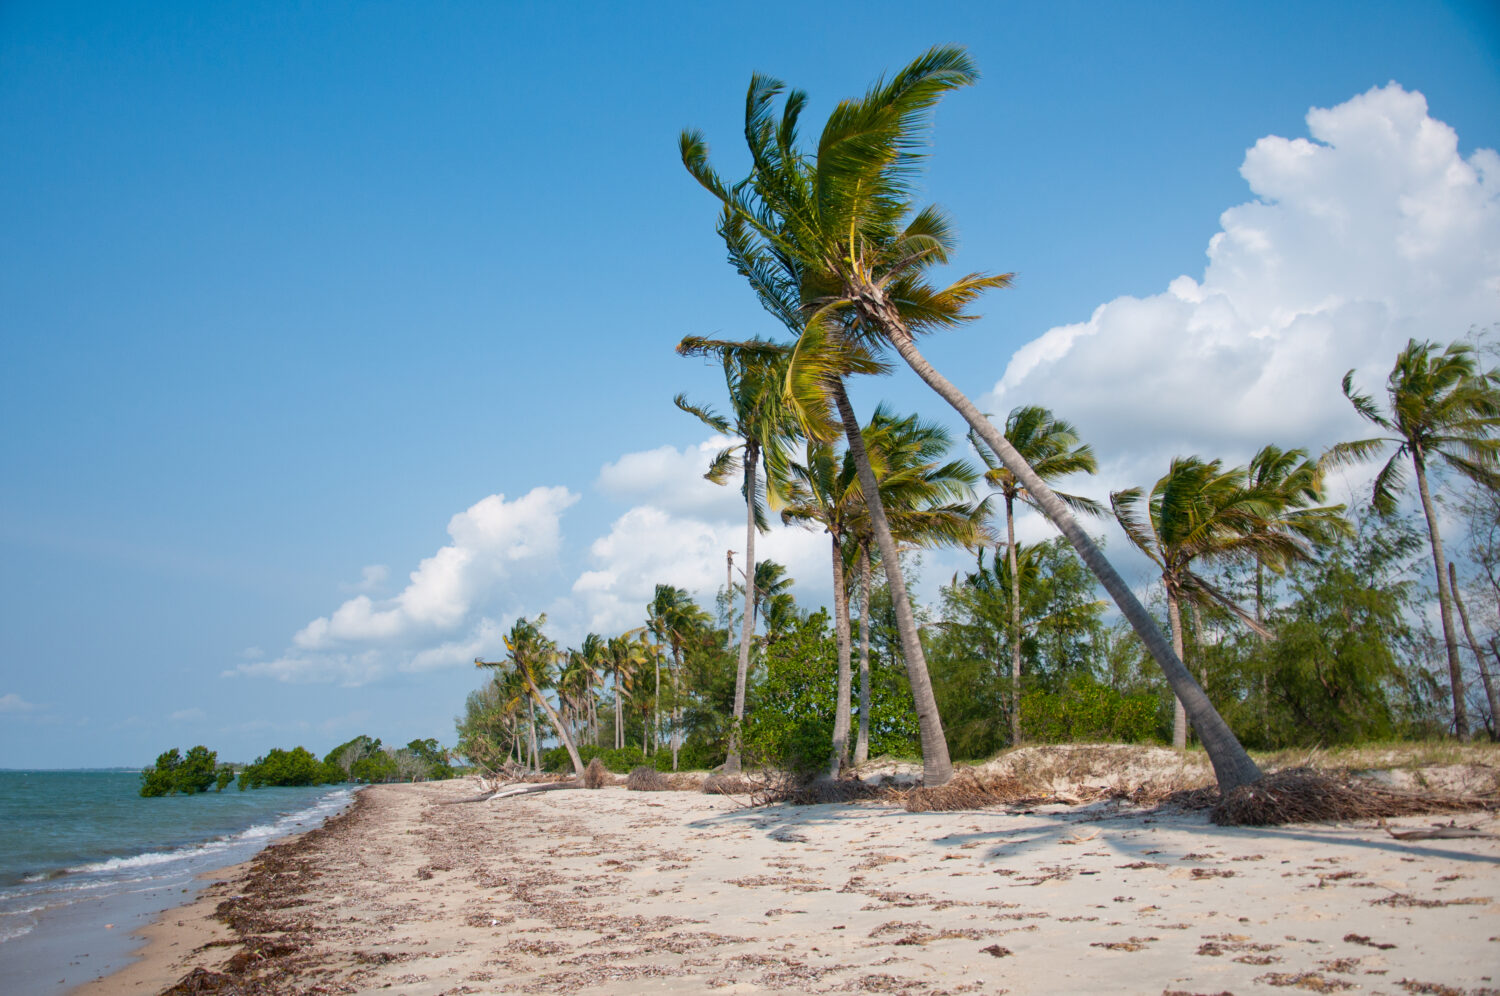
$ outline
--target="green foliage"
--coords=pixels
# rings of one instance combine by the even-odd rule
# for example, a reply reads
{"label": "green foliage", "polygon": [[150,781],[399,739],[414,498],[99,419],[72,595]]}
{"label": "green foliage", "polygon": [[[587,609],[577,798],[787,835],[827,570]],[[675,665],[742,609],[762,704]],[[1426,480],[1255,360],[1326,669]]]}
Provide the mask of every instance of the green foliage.
{"label": "green foliage", "polygon": [[175,793],[194,794],[206,791],[216,778],[216,754],[201,744],[190,749],[184,758],[176,747],[159,755],[154,765],[141,771],[140,795],[144,797],[157,797]]}
{"label": "green foliage", "polygon": [[1056,690],[1036,687],[1023,692],[1021,710],[1023,735],[1027,741],[1075,743],[1098,742],[1148,742],[1157,739],[1159,700],[1155,694],[1122,692],[1086,673],[1077,673],[1067,678]]}
{"label": "green foliage", "polygon": [[[635,768],[652,764],[638,746],[629,745],[620,749],[598,747],[592,744],[579,746],[579,754],[585,766],[596,756],[609,771],[619,774],[626,774]],[[544,771],[558,773],[572,771],[572,764],[565,747],[556,747],[542,752],[542,767]],[[670,752],[658,752],[657,757],[666,756],[666,770],[670,770]]]}
{"label": "green foliage", "polygon": [[1358,534],[1323,547],[1311,563],[1290,573],[1290,602],[1267,616],[1277,639],[1263,642],[1246,634],[1215,647],[1206,658],[1211,695],[1226,702],[1226,718],[1245,731],[1249,742],[1268,747],[1350,744],[1367,740],[1440,733],[1443,725],[1439,700],[1444,691],[1421,662],[1431,656],[1432,640],[1416,620],[1422,593],[1413,580],[1424,554],[1423,536],[1405,520],[1367,516],[1358,521]]}
{"label": "green foliage", "polygon": [[224,764],[219,767],[216,773],[215,784],[215,791],[220,792],[235,780],[235,772],[233,766],[228,764]]}
{"label": "green foliage", "polygon": [[239,789],[251,788],[256,789],[267,786],[309,786],[323,783],[324,765],[306,748],[299,746],[290,751],[275,748],[241,771],[238,780]]}

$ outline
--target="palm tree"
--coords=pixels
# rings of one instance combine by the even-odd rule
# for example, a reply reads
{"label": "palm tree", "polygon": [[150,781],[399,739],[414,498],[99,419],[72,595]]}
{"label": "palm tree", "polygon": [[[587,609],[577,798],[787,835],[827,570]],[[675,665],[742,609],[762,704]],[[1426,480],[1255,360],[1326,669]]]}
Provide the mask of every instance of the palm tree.
{"label": "palm tree", "polygon": [[784,522],[800,522],[821,525],[830,537],[837,665],[837,679],[835,717],[830,775],[835,777],[846,760],[850,726],[850,691],[851,685],[849,604],[846,594],[846,574],[844,546],[854,488],[853,474],[847,472],[851,462],[840,459],[831,443],[809,440],[806,445],[805,463],[790,464],[788,501],[781,514]]}
{"label": "palm tree", "polygon": [[570,660],[580,674],[586,697],[586,709],[591,741],[595,748],[599,746],[599,728],[596,690],[601,684],[601,669],[606,659],[607,649],[604,639],[592,631],[586,635],[580,647],[570,651]]}
{"label": "palm tree", "polygon": [[[745,567],[746,584],[744,609],[736,675],[733,720],[724,771],[736,775],[741,769],[740,728],[743,720],[751,643],[753,639],[756,596],[755,532],[765,528],[764,499],[777,497],[779,469],[784,463],[783,447],[794,426],[781,396],[786,361],[780,350],[736,349],[725,343],[700,348],[697,352],[717,354],[723,366],[730,402],[732,421],[705,407],[692,404],[680,393],[674,400],[678,407],[695,416],[717,432],[736,435],[743,441],[718,453],[704,477],[715,483],[724,484],[731,472],[743,468],[743,490],[747,511]],[[766,470],[765,482],[757,481],[757,467],[763,463]],[[686,339],[678,351],[687,356]]]}
{"label": "palm tree", "polygon": [[[1326,544],[1339,535],[1352,535],[1353,530],[1344,514],[1344,505],[1324,505],[1323,469],[1301,449],[1283,450],[1274,445],[1266,445],[1251,458],[1247,473],[1247,486],[1261,494],[1268,504],[1268,526],[1286,530],[1313,544]],[[1289,565],[1285,560],[1268,562],[1265,552],[1256,549],[1253,556],[1254,569],[1255,620],[1265,624],[1264,572],[1267,567],[1281,575]],[[1263,728],[1269,728],[1269,694],[1267,673],[1261,673],[1261,718]],[[1304,550],[1289,548],[1293,560],[1305,559]]]}
{"label": "palm tree", "polygon": [[[862,432],[878,482],[879,501],[887,511],[894,540],[905,545],[918,546],[973,542],[979,528],[972,504],[968,503],[978,473],[964,461],[942,461],[952,441],[941,425],[920,421],[916,416],[896,417],[881,405]],[[861,733],[867,754],[869,706],[868,631],[868,549],[872,536],[870,517],[852,456],[846,451],[840,460],[828,443],[809,442],[807,464],[792,467],[793,491],[782,519],[821,524],[831,537],[837,646],[839,667],[835,715],[833,774],[847,764],[852,706],[848,577],[854,558],[859,555],[866,572],[862,604]]]}
{"label": "palm tree", "polygon": [[754,600],[755,619],[765,615],[776,597],[790,591],[795,581],[787,575],[785,567],[773,561],[763,560],[755,563]]}
{"label": "palm tree", "polygon": [[573,739],[556,711],[541,691],[541,686],[547,683],[549,672],[557,657],[556,645],[542,634],[541,629],[547,618],[543,613],[533,622],[523,617],[518,619],[503,639],[507,650],[507,661],[486,662],[476,657],[475,664],[480,667],[502,667],[507,664],[523,681],[532,700],[542,708],[554,728],[560,742],[566,747],[577,778],[583,780],[584,767]]}
{"label": "palm tree", "polygon": [[683,648],[691,640],[695,639],[709,623],[709,615],[692,598],[687,591],[673,586],[658,584],[648,609],[650,616],[649,626],[654,636],[670,647],[673,663],[673,683],[672,728],[670,740],[673,759],[673,771],[677,770],[680,745],[680,680]]}
{"label": "palm tree", "polygon": [[[912,189],[932,109],[945,92],[972,83],[978,76],[967,55],[957,47],[937,47],[924,54],[889,80],[878,81],[862,99],[840,102],[824,125],[814,157],[798,150],[797,123],[808,97],[800,91],[788,93],[779,122],[772,105],[785,88],[780,81],[756,75],[749,86],[745,131],[753,163],[750,178],[730,187],[709,167],[707,146],[699,132],[685,131],[678,145],[686,168],[725,206],[720,226],[731,246],[731,256],[770,308],[784,312],[787,287],[795,289],[797,323],[805,329],[796,347],[812,381],[823,380],[856,353],[874,362],[888,345],[931,387],[950,403],[1019,479],[1042,510],[1078,550],[1161,665],[1205,743],[1222,791],[1259,779],[1261,774],[1131,591],[1063,504],[968,398],[929,364],[916,348],[915,335],[968,322],[967,305],[986,289],[1007,286],[1011,275],[971,274],[940,290],[924,280],[924,271],[949,261],[956,241],[944,214],[931,206],[912,214]],[[936,710],[895,554],[878,505],[872,511],[893,594],[922,727],[926,781],[936,785],[950,777],[951,767],[926,764]],[[858,465],[866,461],[841,384],[829,383],[829,393],[849,436]],[[875,483],[863,465],[860,476],[871,493]]]}
{"label": "palm tree", "polygon": [[1427,525],[1437,581],[1438,599],[1450,674],[1455,733],[1461,739],[1468,739],[1470,730],[1463,694],[1463,682],[1441,536],[1427,480],[1429,464],[1450,469],[1490,490],[1500,490],[1500,442],[1494,435],[1500,424],[1500,396],[1496,389],[1500,373],[1478,371],[1471,346],[1453,342],[1439,353],[1439,344],[1412,339],[1398,355],[1387,381],[1389,413],[1382,412],[1370,397],[1353,390],[1353,369],[1343,377],[1342,390],[1360,416],[1384,430],[1388,435],[1337,444],[1327,456],[1335,464],[1357,463],[1374,457],[1389,443],[1397,448],[1373,480],[1372,505],[1384,515],[1393,512],[1406,481],[1403,459],[1410,459]]}
{"label": "palm tree", "polygon": [[[1220,462],[1191,457],[1174,459],[1167,474],[1156,482],[1147,499],[1137,487],[1110,494],[1111,506],[1128,539],[1157,565],[1165,585],[1174,653],[1179,661],[1183,660],[1181,606],[1184,601],[1194,606],[1217,604],[1242,620],[1252,630],[1265,636],[1265,627],[1237,605],[1230,595],[1195,570],[1194,563],[1220,561],[1243,554],[1258,554],[1268,560],[1282,562],[1305,555],[1300,538],[1270,521],[1278,509],[1264,494],[1248,488],[1245,468],[1224,469]],[[1173,744],[1180,749],[1186,745],[1186,714],[1180,698],[1174,706]]]}
{"label": "palm tree", "polygon": [[[1069,422],[1057,418],[1047,409],[1037,406],[1020,406],[1007,415],[1004,436],[1041,479],[1051,481],[1079,473],[1095,474],[1097,466],[1091,447],[1079,442],[1077,431]],[[1035,508],[1036,503],[1019,478],[997,458],[971,429],[970,441],[988,468],[984,478],[1002,497],[1004,505],[1011,594],[1011,722],[1012,744],[1020,744],[1021,738],[1020,692],[1021,680],[1021,620],[1020,574],[1014,528],[1015,505],[1018,501]],[[1088,498],[1055,491],[1056,497],[1074,511],[1097,516],[1106,514],[1102,505]]]}
{"label": "palm tree", "polygon": [[625,726],[623,712],[623,700],[629,696],[638,669],[646,660],[646,649],[643,643],[633,638],[632,632],[608,638],[603,662],[605,670],[611,675],[614,704],[614,747],[621,750],[625,745]]}

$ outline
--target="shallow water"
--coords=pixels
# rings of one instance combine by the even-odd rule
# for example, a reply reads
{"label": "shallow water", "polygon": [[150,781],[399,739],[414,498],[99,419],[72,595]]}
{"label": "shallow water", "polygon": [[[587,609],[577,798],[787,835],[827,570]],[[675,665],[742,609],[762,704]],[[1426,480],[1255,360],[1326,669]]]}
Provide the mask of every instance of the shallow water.
{"label": "shallow water", "polygon": [[136,771],[0,771],[0,974],[7,996],[52,996],[124,965],[140,942],[131,935],[163,910],[192,899],[203,873],[246,860],[274,838],[314,827],[349,804],[352,787],[275,788],[147,799],[138,796],[139,776]]}

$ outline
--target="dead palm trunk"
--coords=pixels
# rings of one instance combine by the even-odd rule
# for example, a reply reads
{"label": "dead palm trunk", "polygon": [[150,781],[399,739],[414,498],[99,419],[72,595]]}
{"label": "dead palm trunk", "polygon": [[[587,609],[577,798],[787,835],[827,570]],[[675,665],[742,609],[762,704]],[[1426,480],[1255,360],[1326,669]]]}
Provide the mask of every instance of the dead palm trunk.
{"label": "dead palm trunk", "polygon": [[830,529],[837,656],[837,687],[830,776],[836,778],[849,761],[849,736],[851,723],[850,624],[843,563],[842,545],[838,534]]}
{"label": "dead palm trunk", "polygon": [[1500,691],[1489,671],[1486,659],[1474,635],[1466,609],[1459,590],[1455,565],[1450,561],[1448,567],[1450,587],[1466,638],[1475,657],[1490,709],[1493,737],[1500,740]]}
{"label": "dead palm trunk", "polygon": [[[741,730],[744,713],[750,649],[754,631],[755,563],[755,521],[756,467],[759,456],[759,448],[753,440],[747,440],[744,458],[744,471],[747,518],[746,532],[745,601],[737,666],[733,717],[728,750],[724,770],[726,774],[738,774],[741,770]],[[729,576],[732,585],[732,571]]]}
{"label": "dead palm trunk", "polygon": [[889,305],[880,322],[898,352],[918,376],[959,412],[1002,462],[1013,472],[1054,525],[1065,535],[1108,592],[1164,672],[1187,718],[1191,720],[1210,758],[1221,792],[1259,780],[1263,775],[1216,710],[1137,598],[1050,487],[1040,479],[996,428],[968,398],[924,359],[907,328]]}
{"label": "dead palm trunk", "polygon": [[1421,502],[1429,530],[1430,544],[1436,571],[1440,613],[1449,668],[1453,707],[1455,734],[1461,740],[1469,740],[1470,730],[1463,690],[1463,681],[1454,624],[1451,597],[1444,568],[1445,558],[1437,521],[1429,491],[1425,471],[1425,460],[1419,446],[1413,446],[1412,455]]}
{"label": "dead palm trunk", "polygon": [[859,721],[853,761],[856,767],[868,760],[870,723],[870,612],[871,566],[867,542],[861,539],[860,550],[860,589],[861,605],[860,628],[861,649],[859,671]]}
{"label": "dead palm trunk", "polygon": [[897,626],[918,720],[923,758],[923,784],[928,787],[942,786],[952,778],[952,767],[923,650],[899,562],[898,553],[880,497],[878,486],[856,418],[841,379],[835,378],[830,385],[860,482],[863,496],[883,562],[896,616]]}

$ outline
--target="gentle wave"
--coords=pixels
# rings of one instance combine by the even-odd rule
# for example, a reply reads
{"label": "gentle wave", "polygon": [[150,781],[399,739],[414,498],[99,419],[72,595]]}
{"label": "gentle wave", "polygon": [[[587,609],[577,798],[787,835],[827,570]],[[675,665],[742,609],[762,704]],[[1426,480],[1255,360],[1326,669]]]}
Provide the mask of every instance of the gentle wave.
{"label": "gentle wave", "polygon": [[336,791],[313,805],[301,810],[282,814],[273,822],[253,825],[235,834],[186,847],[167,851],[152,851],[73,866],[63,870],[68,874],[109,873],[149,867],[207,856],[233,848],[237,845],[284,834],[296,824],[325,817],[346,805],[353,791],[344,789]]}

